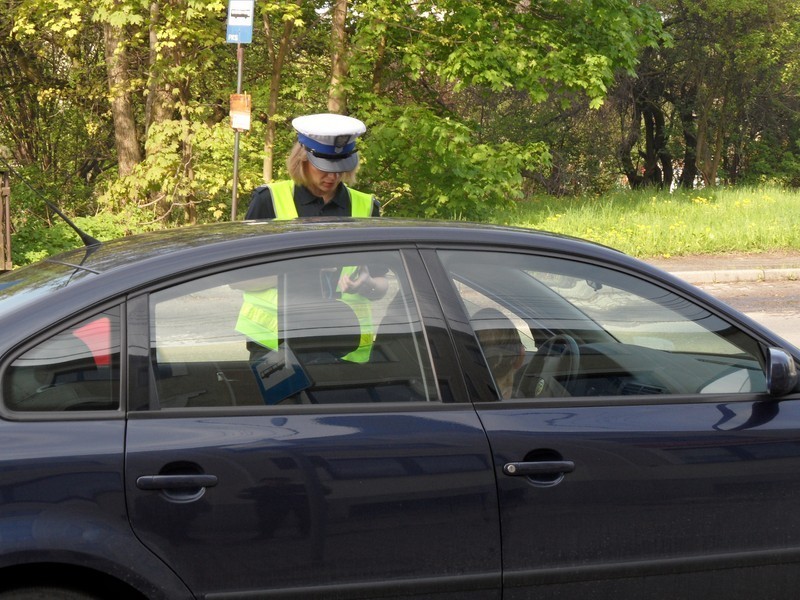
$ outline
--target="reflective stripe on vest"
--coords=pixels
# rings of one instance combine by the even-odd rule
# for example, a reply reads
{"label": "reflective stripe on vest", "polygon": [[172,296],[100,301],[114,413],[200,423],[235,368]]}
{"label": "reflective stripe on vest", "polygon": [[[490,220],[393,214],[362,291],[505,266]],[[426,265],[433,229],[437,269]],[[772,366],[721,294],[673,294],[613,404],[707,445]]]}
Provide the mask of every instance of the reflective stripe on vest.
{"label": "reflective stripe on vest", "polygon": [[[342,357],[345,360],[360,363],[367,362],[370,356],[374,339],[371,301],[359,294],[341,293],[341,299],[352,308],[359,322],[360,330],[360,335],[359,346],[354,350]],[[347,266],[342,268],[342,276],[349,276],[355,272],[357,267],[351,266]],[[337,291],[340,291],[338,284]]]}
{"label": "reflective stripe on vest", "polygon": [[243,303],[240,310],[235,329],[264,347],[275,350],[278,346],[277,292],[277,288],[269,288],[264,290],[243,292]]}
{"label": "reflective stripe on vest", "polygon": [[271,193],[276,219],[291,219],[298,218],[298,213],[295,205],[293,193],[295,184],[293,180],[286,180],[273,183],[268,185]]}
{"label": "reflective stripe on vest", "polygon": [[[263,346],[275,350],[278,346],[278,314],[277,289],[273,288],[255,292],[244,292],[243,302],[235,329]],[[361,331],[359,347],[341,358],[353,362],[368,362],[374,339],[371,304],[369,300],[358,294],[341,293],[341,299],[353,309],[358,319]],[[276,219],[293,219],[298,217],[293,195],[295,183],[291,180],[269,183]],[[351,215],[357,217],[371,217],[373,204],[371,195],[346,187],[351,201]],[[349,276],[355,271],[356,267],[344,267],[341,274]]]}
{"label": "reflective stripe on vest", "polygon": [[[286,180],[268,184],[272,196],[274,211],[277,219],[284,220],[298,218],[298,214],[293,195],[295,184],[292,180]],[[350,198],[351,204],[351,216],[356,217],[370,217],[372,213],[373,202],[370,194],[358,191],[345,186]]]}

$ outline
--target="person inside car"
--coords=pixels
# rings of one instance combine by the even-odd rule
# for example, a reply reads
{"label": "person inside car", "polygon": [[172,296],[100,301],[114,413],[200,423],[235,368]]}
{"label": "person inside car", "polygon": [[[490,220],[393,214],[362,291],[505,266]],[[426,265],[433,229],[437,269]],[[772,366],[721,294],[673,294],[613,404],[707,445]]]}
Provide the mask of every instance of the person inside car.
{"label": "person inside car", "polygon": [[499,310],[492,308],[484,308],[479,310],[470,318],[476,332],[485,358],[495,380],[501,399],[511,398],[514,390],[514,376],[524,363],[525,350],[518,331],[510,319]]}

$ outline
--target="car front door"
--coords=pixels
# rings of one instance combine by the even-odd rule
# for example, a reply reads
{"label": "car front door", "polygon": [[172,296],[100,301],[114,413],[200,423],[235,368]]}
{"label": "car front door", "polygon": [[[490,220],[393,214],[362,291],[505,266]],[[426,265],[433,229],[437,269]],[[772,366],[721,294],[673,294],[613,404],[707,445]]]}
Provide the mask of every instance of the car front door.
{"label": "car front door", "polygon": [[[132,408],[127,429],[126,484],[131,524],[141,540],[179,574],[196,595],[302,598],[348,597],[499,598],[501,589],[499,522],[492,460],[485,434],[466,396],[440,310],[431,301],[430,283],[421,278],[413,294],[407,264],[397,251],[300,257],[218,273],[155,291],[129,301]],[[337,278],[364,271],[385,279],[369,289],[369,307],[337,291]],[[272,331],[259,334],[253,327],[261,324]]]}
{"label": "car front door", "polygon": [[481,344],[488,363],[509,345],[490,347],[485,331],[511,322],[525,351],[510,394],[489,393],[477,370],[473,384],[479,415],[490,439],[499,488],[503,547],[504,599],[527,598],[792,598],[797,593],[793,583],[800,574],[800,407],[797,394],[777,400],[767,396],[764,371],[765,347],[732,323],[687,297],[627,273],[577,261],[503,252],[441,251],[437,255],[444,265],[454,297],[444,299],[457,332],[468,317],[477,336],[462,336],[463,361],[472,360],[468,353]]}

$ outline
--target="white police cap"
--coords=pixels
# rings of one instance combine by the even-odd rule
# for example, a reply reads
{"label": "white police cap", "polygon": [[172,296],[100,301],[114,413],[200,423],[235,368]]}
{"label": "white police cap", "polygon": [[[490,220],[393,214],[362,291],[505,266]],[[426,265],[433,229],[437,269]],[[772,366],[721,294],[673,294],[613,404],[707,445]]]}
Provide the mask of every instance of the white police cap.
{"label": "white police cap", "polygon": [[297,117],[291,122],[298,135],[298,142],[304,146],[307,151],[307,156],[312,165],[321,171],[338,173],[352,171],[358,166],[359,160],[355,142],[358,137],[366,132],[366,125],[358,119],[342,115],[325,113]]}

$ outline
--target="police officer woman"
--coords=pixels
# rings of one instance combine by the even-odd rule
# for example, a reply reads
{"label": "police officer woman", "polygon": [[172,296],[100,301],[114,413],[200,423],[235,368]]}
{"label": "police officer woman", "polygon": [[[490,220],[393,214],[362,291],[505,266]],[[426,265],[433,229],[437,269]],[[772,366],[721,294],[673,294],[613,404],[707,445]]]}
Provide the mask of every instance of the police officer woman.
{"label": "police officer woman", "polygon": [[[316,114],[295,118],[292,124],[297,133],[297,140],[287,160],[287,166],[291,179],[264,185],[254,189],[245,219],[292,219],[302,217],[333,216],[380,217],[380,204],[370,195],[353,189],[346,184],[354,182],[359,160],[355,142],[366,130],[364,123],[355,118],[332,114]],[[328,286],[330,297],[337,296],[354,310],[361,327],[361,342],[358,349],[343,358],[356,362],[365,362],[368,358],[372,344],[373,328],[369,302],[383,297],[388,289],[385,267],[378,265],[354,265],[337,270]],[[246,290],[236,329],[247,336],[252,356],[260,356],[262,350],[276,349],[278,342],[278,300],[276,287],[254,290]],[[320,273],[320,280],[327,279],[328,273]]]}
{"label": "police officer woman", "polygon": [[359,217],[380,216],[380,205],[374,197],[348,187],[354,182],[359,163],[359,157],[356,148],[356,139],[365,133],[367,127],[360,120],[347,116],[332,114],[315,114],[295,118],[291,124],[297,132],[297,139],[287,160],[287,167],[291,179],[260,186],[253,191],[245,219],[264,219],[324,216],[352,216]]}
{"label": "police officer woman", "polygon": [[[380,217],[380,204],[372,195],[355,190],[348,185],[353,183],[360,163],[355,140],[366,132],[365,124],[354,117],[326,113],[302,116],[294,119],[291,124],[297,133],[297,139],[287,159],[287,167],[291,179],[260,186],[253,191],[245,219],[289,219],[301,217],[329,216]],[[387,280],[373,268],[360,269],[355,277],[349,275],[340,279],[341,292],[359,293],[372,299],[382,298],[387,288]]]}

